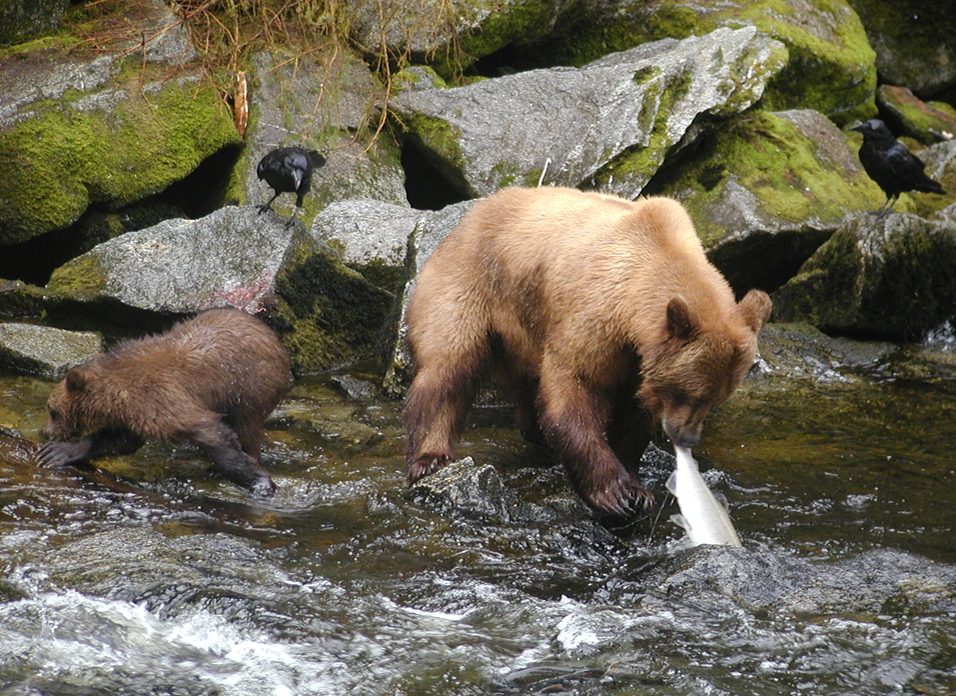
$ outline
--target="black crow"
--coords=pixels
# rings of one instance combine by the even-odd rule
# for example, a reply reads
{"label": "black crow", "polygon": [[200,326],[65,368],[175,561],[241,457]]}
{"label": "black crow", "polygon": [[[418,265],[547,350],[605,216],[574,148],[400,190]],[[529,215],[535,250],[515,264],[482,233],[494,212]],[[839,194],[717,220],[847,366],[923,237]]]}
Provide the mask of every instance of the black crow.
{"label": "black crow", "polygon": [[849,129],[862,133],[864,141],[859,152],[859,157],[866,172],[882,189],[887,194],[887,199],[876,212],[880,218],[889,213],[900,193],[908,191],[917,191],[943,194],[944,190],[939,183],[929,178],[924,172],[924,163],[908,151],[903,145],[896,141],[891,132],[881,120],[872,119]]}
{"label": "black crow", "polygon": [[319,152],[296,146],[275,148],[263,157],[257,167],[257,175],[260,180],[265,179],[268,185],[274,190],[274,194],[270,200],[259,208],[260,213],[270,209],[271,204],[280,193],[292,192],[297,193],[296,208],[285,227],[290,227],[303,203],[303,198],[310,188],[312,172],[325,164],[325,159]]}

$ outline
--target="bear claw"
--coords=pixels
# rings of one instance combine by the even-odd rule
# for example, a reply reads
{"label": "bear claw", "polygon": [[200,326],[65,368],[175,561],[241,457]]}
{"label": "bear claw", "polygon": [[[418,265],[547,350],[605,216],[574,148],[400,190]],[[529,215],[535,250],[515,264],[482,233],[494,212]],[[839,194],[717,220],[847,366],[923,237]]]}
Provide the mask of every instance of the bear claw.
{"label": "bear claw", "polygon": [[419,457],[414,461],[408,464],[406,478],[407,483],[412,484],[425,477],[443,468],[452,461],[452,457],[446,454],[439,454],[437,455],[423,455]]}

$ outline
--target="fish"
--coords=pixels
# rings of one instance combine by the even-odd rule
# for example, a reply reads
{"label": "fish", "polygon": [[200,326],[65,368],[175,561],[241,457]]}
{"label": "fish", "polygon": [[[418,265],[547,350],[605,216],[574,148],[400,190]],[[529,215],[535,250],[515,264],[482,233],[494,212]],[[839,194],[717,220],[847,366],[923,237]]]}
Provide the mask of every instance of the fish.
{"label": "fish", "polygon": [[741,542],[727,511],[726,503],[719,502],[700,474],[698,465],[689,448],[675,446],[677,465],[665,486],[677,499],[681,514],[672,516],[671,520],[685,529],[690,540],[695,545],[706,544],[735,546],[742,546]]}

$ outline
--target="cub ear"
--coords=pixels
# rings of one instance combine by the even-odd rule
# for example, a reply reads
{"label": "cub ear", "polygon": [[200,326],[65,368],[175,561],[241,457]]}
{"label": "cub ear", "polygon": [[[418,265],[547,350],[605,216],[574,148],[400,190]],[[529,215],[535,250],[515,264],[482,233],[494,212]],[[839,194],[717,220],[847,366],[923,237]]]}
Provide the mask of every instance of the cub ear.
{"label": "cub ear", "polygon": [[666,311],[667,321],[667,330],[670,337],[677,338],[683,340],[690,340],[697,332],[696,323],[689,306],[681,296],[676,296],[669,301]]}
{"label": "cub ear", "polygon": [[751,289],[738,303],[739,312],[746,323],[755,333],[759,331],[769,318],[772,310],[772,303],[767,293],[760,290]]}
{"label": "cub ear", "polygon": [[82,392],[86,386],[86,377],[85,370],[81,367],[71,369],[67,374],[65,380],[67,391],[70,392]]}

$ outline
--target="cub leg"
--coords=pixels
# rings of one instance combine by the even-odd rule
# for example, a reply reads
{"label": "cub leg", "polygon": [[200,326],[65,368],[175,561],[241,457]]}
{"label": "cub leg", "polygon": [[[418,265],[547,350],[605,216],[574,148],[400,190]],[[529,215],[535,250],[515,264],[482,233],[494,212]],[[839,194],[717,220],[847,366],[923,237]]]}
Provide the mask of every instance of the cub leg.
{"label": "cub leg", "polygon": [[576,376],[555,365],[555,361],[546,356],[543,362],[539,395],[539,409],[542,427],[546,441],[561,457],[573,484],[580,495],[595,510],[616,517],[630,517],[653,503],[653,496],[625,468],[613,453],[604,435],[604,431],[610,417],[611,406],[607,398],[584,383]]}
{"label": "cub leg", "polygon": [[38,455],[39,465],[49,468],[59,468],[107,456],[115,456],[129,454],[139,449],[143,442],[141,438],[128,431],[120,430],[103,430],[74,441],[47,441],[40,448]]}
{"label": "cub leg", "polygon": [[179,438],[192,442],[212,459],[214,469],[226,479],[260,497],[270,497],[275,491],[276,487],[268,473],[263,470],[257,459],[243,451],[237,434],[214,414],[210,415],[189,432],[181,434]]}

